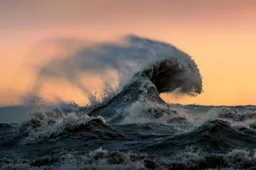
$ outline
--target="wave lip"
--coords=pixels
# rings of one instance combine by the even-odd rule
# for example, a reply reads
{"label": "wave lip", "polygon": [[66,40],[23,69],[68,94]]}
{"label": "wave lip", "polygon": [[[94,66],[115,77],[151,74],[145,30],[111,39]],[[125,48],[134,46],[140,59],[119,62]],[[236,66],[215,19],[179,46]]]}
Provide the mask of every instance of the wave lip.
{"label": "wave lip", "polygon": [[148,63],[145,68],[140,71],[139,70],[139,74],[147,76],[150,80],[156,87],[159,93],[166,92],[171,92],[179,87],[180,92],[189,94],[190,93],[200,94],[202,91],[202,79],[198,68],[196,64],[192,58],[187,54],[175,47],[169,44],[157,41],[130,35],[127,39],[131,45],[143,50],[148,51],[153,55],[155,59]]}

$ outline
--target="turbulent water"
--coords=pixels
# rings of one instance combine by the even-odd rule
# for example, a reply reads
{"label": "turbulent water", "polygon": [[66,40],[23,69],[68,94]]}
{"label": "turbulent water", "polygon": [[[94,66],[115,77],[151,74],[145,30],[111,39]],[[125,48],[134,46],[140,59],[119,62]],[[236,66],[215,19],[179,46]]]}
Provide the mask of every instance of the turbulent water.
{"label": "turbulent water", "polygon": [[[202,93],[202,78],[195,62],[185,53],[170,45],[148,39],[131,36],[128,40],[128,45],[120,47],[114,46],[115,50],[119,51],[117,56],[125,52],[134,55],[138,53],[141,57],[145,56],[150,62],[143,67],[140,71],[136,72],[131,80],[118,94],[106,101],[93,106],[81,107],[74,105],[49,111],[33,113],[30,118],[19,123],[6,123],[1,120],[0,129],[0,169],[110,169],[172,169],[176,170],[189,169],[256,169],[256,107],[250,106],[220,107],[191,105],[184,106],[165,103],[158,95],[163,92],[173,92],[184,95],[196,95]],[[0,114],[8,114],[10,109],[2,108]],[[16,112],[21,111],[21,107],[17,107]]]}

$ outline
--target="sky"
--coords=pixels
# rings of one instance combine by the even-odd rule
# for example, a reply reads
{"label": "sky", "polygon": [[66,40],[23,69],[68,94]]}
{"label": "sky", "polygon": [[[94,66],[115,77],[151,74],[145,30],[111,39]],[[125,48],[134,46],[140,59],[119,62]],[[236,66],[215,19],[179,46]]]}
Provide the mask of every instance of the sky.
{"label": "sky", "polygon": [[[30,89],[33,78],[31,71],[31,66],[39,65],[53,58],[65,55],[74,51],[78,48],[72,41],[106,41],[130,33],[170,43],[192,56],[199,68],[203,78],[204,93],[196,97],[175,97],[171,95],[161,95],[168,102],[173,103],[213,105],[239,105],[256,104],[255,98],[256,94],[256,69],[255,65],[256,61],[256,1],[252,0],[158,0],[96,0],[92,1],[76,0],[53,0],[49,1],[19,0],[0,0],[0,96],[0,105],[11,105],[19,103],[19,96]],[[65,100],[73,100],[82,104],[85,100],[83,94],[63,82],[53,86],[46,86],[44,94],[48,97],[52,95],[58,95]],[[56,43],[58,39],[65,39],[63,44]],[[92,76],[92,87],[94,81]]]}

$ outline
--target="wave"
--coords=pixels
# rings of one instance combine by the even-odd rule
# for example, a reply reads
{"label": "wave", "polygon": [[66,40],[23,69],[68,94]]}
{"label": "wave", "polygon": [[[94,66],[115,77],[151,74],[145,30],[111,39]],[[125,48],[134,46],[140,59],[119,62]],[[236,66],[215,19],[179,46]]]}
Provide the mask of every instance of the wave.
{"label": "wave", "polygon": [[[180,91],[186,93],[191,89],[191,84],[197,84],[195,88],[197,92],[201,91],[201,76],[194,61],[186,54],[175,47],[169,44],[134,35],[129,35],[122,37],[121,41],[115,42],[104,42],[87,45],[83,45],[73,53],[64,57],[58,57],[44,64],[39,70],[36,80],[32,89],[32,93],[39,94],[45,83],[51,84],[60,81],[64,82],[80,90],[91,104],[107,100],[122,90],[125,85],[131,80],[135,73],[140,72],[144,69],[146,69],[144,73],[157,87],[160,92],[172,91],[176,88],[180,88]],[[98,82],[92,85],[92,80]],[[165,80],[168,78],[169,83]]]}
{"label": "wave", "polygon": [[250,120],[251,119],[255,119],[256,117],[256,112],[254,111],[247,110],[244,112],[239,111],[239,110],[234,108],[230,108],[224,107],[225,108],[221,108],[218,113],[218,117],[225,119],[227,119],[232,120],[237,122],[242,121]]}
{"label": "wave", "polygon": [[[235,149],[239,148],[244,149],[254,149],[256,146],[256,136],[250,135],[237,130],[231,127],[231,125],[226,121],[216,120],[206,122],[197,128],[189,132],[174,136],[175,137],[168,137],[168,138],[146,146],[140,151],[146,151],[154,154],[165,155],[169,155],[173,152],[175,153],[178,149],[183,148],[187,146],[193,146],[206,152],[210,152],[210,153],[218,151],[222,153],[231,149]],[[173,148],[170,150],[166,148]]]}
{"label": "wave", "polygon": [[195,62],[190,56],[173,46],[165,43],[160,42],[134,36],[128,36],[129,44],[127,49],[131,49],[130,55],[137,54],[147,57],[150,54],[150,58],[154,58],[150,63],[144,66],[142,70],[134,74],[133,78],[129,84],[124,87],[122,91],[105,103],[91,111],[88,115],[100,115],[106,118],[112,118],[111,122],[116,122],[121,120],[125,113],[122,113],[125,109],[130,107],[132,103],[139,102],[141,103],[152,102],[160,104],[166,104],[161,98],[158,94],[165,92],[175,92],[181,94],[191,95],[193,96],[202,93],[202,79],[198,68]]}
{"label": "wave", "polygon": [[30,120],[26,121],[19,126],[19,136],[23,136],[20,142],[22,145],[34,143],[62,140],[66,138],[70,138],[87,140],[92,139],[109,139],[113,138],[117,139],[128,138],[128,135],[123,134],[119,131],[113,128],[106,123],[103,117],[90,117],[85,114],[80,114],[74,113],[64,114],[62,113],[56,116],[50,115],[43,113],[36,113]]}
{"label": "wave", "polygon": [[[31,119],[26,121],[21,124],[0,124],[0,146],[4,148],[8,148],[16,146],[23,146],[37,144],[43,144],[61,141],[69,140],[70,143],[74,140],[83,140],[92,141],[97,139],[100,140],[139,140],[147,138],[157,138],[165,135],[154,135],[150,132],[146,133],[135,133],[121,129],[126,127],[117,126],[113,126],[107,123],[104,118],[100,116],[96,117],[91,117],[85,114],[73,113],[61,113],[57,112],[45,113],[37,112],[32,115]],[[100,142],[98,145],[92,143],[94,146],[100,146]]]}

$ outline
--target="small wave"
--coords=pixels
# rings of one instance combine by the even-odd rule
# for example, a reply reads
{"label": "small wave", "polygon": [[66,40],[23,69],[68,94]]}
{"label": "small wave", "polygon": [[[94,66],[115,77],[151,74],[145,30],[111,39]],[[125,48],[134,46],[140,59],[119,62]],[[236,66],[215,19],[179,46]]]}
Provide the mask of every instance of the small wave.
{"label": "small wave", "polygon": [[[229,149],[241,148],[254,149],[256,146],[255,137],[234,129],[231,126],[228,122],[220,120],[212,120],[214,121],[209,121],[203,124],[193,131],[174,136],[175,137],[169,137],[161,141],[156,142],[151,144],[147,146],[141,150],[142,152],[146,151],[153,154],[168,155],[174,153],[178,150],[186,146],[194,146],[207,152],[214,152],[218,151],[223,152],[227,151]],[[173,148],[169,149],[166,148]]]}
{"label": "small wave", "polygon": [[242,112],[239,110],[234,108],[230,108],[224,107],[225,108],[221,108],[218,113],[218,117],[225,119],[229,119],[233,121],[245,121],[251,119],[255,119],[256,117],[256,112],[254,111],[249,111],[245,110],[247,111]]}
{"label": "small wave", "polygon": [[[85,114],[72,113],[66,114],[61,114],[54,118],[52,115],[47,115],[46,113],[42,113],[38,112],[39,113],[35,113],[31,119],[21,124],[19,130],[21,135],[25,137],[22,142],[24,144],[33,143],[48,139],[52,140],[57,139],[61,137],[63,138],[71,135],[75,136],[79,134],[81,138],[89,138],[94,137],[94,138],[98,135],[104,139],[103,132],[110,133],[109,131],[116,132],[115,130],[110,128],[102,117],[90,117]],[[104,129],[100,134],[100,128]],[[93,136],[91,135],[94,131],[95,134]],[[116,138],[119,135],[117,134]]]}

